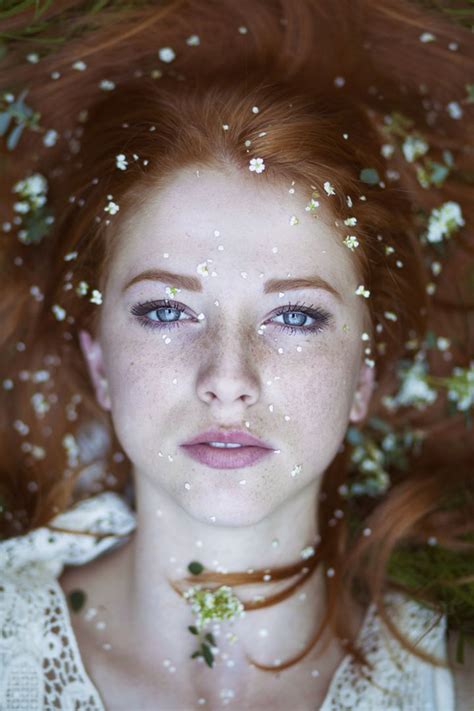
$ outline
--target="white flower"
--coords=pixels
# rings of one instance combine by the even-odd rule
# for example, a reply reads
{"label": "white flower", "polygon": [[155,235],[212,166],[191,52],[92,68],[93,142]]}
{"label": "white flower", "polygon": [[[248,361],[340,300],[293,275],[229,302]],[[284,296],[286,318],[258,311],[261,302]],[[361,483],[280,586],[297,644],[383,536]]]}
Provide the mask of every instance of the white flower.
{"label": "white flower", "polygon": [[444,236],[449,237],[461,227],[465,224],[459,204],[453,201],[444,202],[439,208],[434,208],[431,213],[428,224],[427,240],[432,243],[441,242]]}
{"label": "white flower", "polygon": [[381,152],[382,156],[388,159],[392,156],[395,150],[395,146],[391,144],[383,144],[381,148]]}
{"label": "white flower", "polygon": [[402,150],[405,158],[407,162],[412,162],[421,156],[425,154],[429,150],[429,146],[426,141],[422,138],[417,136],[407,136],[402,146]]}
{"label": "white flower", "polygon": [[395,405],[402,405],[406,406],[413,405],[418,409],[424,409],[426,405],[432,404],[437,398],[437,391],[430,388],[426,382],[425,378],[426,372],[426,366],[421,362],[416,362],[409,368],[402,372],[402,387],[394,399]]}
{"label": "white flower", "polygon": [[265,166],[263,158],[258,157],[256,158],[252,158],[249,163],[249,169],[250,171],[254,171],[257,173],[262,173],[265,168]]}
{"label": "white flower", "polygon": [[366,288],[362,285],[359,285],[356,290],[355,293],[357,295],[361,295],[365,298],[368,298],[370,295],[370,291],[365,289]]}
{"label": "white flower", "polygon": [[112,215],[116,214],[119,210],[119,205],[118,205],[114,202],[111,199],[108,204],[104,209],[104,211],[105,211]]}
{"label": "white flower", "polygon": [[344,224],[347,226],[355,226],[357,222],[357,219],[354,217],[349,217],[344,220]]}
{"label": "white flower", "polygon": [[347,235],[343,242],[352,252],[359,245],[359,241],[357,239],[355,235]]}
{"label": "white flower", "polygon": [[176,55],[174,51],[171,47],[164,47],[159,50],[158,54],[161,61],[168,63],[172,62],[175,59]]}
{"label": "white flower", "polygon": [[49,129],[43,138],[43,144],[47,147],[51,147],[55,145],[58,137],[58,134],[56,130],[52,129]]}
{"label": "white flower", "polygon": [[26,58],[29,62],[35,64],[39,62],[39,56],[36,52],[32,52],[27,55]]}
{"label": "white flower", "polygon": [[79,71],[83,71],[85,70],[87,66],[85,62],[81,60],[77,60],[72,66],[72,68]]}
{"label": "white flower", "polygon": [[198,35],[194,34],[195,35],[192,35],[186,39],[186,43],[190,46],[198,46],[200,43],[200,39]]}
{"label": "white flower", "polygon": [[13,207],[14,211],[21,214],[25,214],[29,212],[30,208],[30,204],[26,201],[20,201],[22,202],[18,202],[14,203]]}
{"label": "white flower", "polygon": [[318,201],[313,198],[312,197],[310,201],[308,204],[305,208],[305,211],[314,211],[320,205],[319,201]]}
{"label": "white flower", "polygon": [[435,35],[429,32],[425,32],[421,34],[419,38],[421,42],[426,43],[435,41],[436,39]]}
{"label": "white flower", "polygon": [[325,191],[328,195],[333,195],[335,194],[335,190],[329,181],[326,181],[323,186]]}
{"label": "white flower", "polygon": [[458,411],[466,411],[474,405],[474,360],[470,365],[469,369],[464,369],[459,367],[455,367],[452,372],[451,380],[451,386],[448,391],[447,396],[450,401],[456,401]]}
{"label": "white flower", "polygon": [[66,311],[60,306],[56,304],[52,307],[52,310],[57,320],[61,321],[65,319],[66,315]]}
{"label": "white flower", "polygon": [[33,197],[47,192],[48,186],[46,178],[38,173],[36,173],[16,183],[13,189],[14,192],[19,192],[24,197]]}
{"label": "white flower", "polygon": [[202,275],[203,276],[209,276],[209,271],[208,267],[207,262],[203,262],[198,265],[196,269],[198,274]]}
{"label": "white flower", "polygon": [[83,281],[81,281],[77,287],[76,289],[76,293],[80,296],[82,296],[86,294],[89,288],[89,286],[87,282]]}
{"label": "white flower", "polygon": [[98,304],[102,304],[102,295],[100,291],[96,289],[95,288],[92,292],[91,298],[88,300],[92,303]]}
{"label": "white flower", "polygon": [[463,112],[458,102],[453,101],[449,103],[448,103],[447,107],[446,107],[449,114],[452,119],[459,119],[463,116]]}
{"label": "white flower", "polygon": [[100,82],[99,87],[104,90],[109,91],[115,89],[116,84],[112,81],[105,79]]}
{"label": "white flower", "polygon": [[116,167],[120,169],[121,170],[126,170],[126,169],[128,165],[125,154],[119,154],[117,155],[116,156]]}
{"label": "white flower", "polygon": [[290,217],[289,224],[292,226],[299,224],[299,219],[294,215],[293,215]]}

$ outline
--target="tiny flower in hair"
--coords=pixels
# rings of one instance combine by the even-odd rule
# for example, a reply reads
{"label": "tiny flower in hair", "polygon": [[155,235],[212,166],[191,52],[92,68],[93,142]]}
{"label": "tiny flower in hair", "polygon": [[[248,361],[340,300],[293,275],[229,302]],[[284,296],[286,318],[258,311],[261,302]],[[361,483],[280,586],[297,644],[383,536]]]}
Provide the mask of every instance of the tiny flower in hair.
{"label": "tiny flower in hair", "polygon": [[290,217],[289,224],[292,226],[299,224],[299,219],[294,215],[293,215]]}
{"label": "tiny flower in hair", "polygon": [[352,252],[359,245],[359,241],[357,239],[355,235],[347,235],[343,242]]}
{"label": "tiny flower in hair", "polygon": [[368,298],[370,295],[370,291],[365,289],[366,288],[362,285],[359,285],[356,290],[355,293],[356,295],[360,295],[364,297],[364,298]]}
{"label": "tiny flower in hair", "polygon": [[34,52],[27,54],[26,58],[28,61],[29,62],[35,64],[39,62],[39,57],[38,53]]}
{"label": "tiny flower in hair", "polygon": [[114,82],[106,79],[101,81],[99,85],[102,90],[110,91],[114,89],[115,89],[116,86]]}
{"label": "tiny flower in hair", "polygon": [[314,546],[310,545],[301,550],[300,554],[302,559],[307,559],[311,557],[315,554],[315,550]]}
{"label": "tiny flower in hair", "polygon": [[78,71],[83,71],[85,70],[87,66],[85,62],[81,60],[77,60],[72,66],[72,68]]}
{"label": "tiny flower in hair", "polygon": [[99,290],[95,289],[94,289],[91,296],[90,301],[92,303],[98,304],[102,304],[102,294]]}
{"label": "tiny flower in hair", "polygon": [[463,112],[459,103],[454,101],[453,101],[449,103],[448,103],[447,107],[446,107],[449,114],[452,119],[455,119],[457,120],[463,117]]}
{"label": "tiny flower in hair", "polygon": [[318,201],[313,198],[312,197],[310,201],[305,208],[305,211],[310,211],[312,212],[318,208],[320,204],[319,201]]}
{"label": "tiny flower in hair", "polygon": [[190,36],[186,39],[186,43],[190,46],[198,46],[200,43],[200,39],[198,35],[195,34]]}
{"label": "tiny flower in hair", "polygon": [[166,63],[170,63],[171,62],[175,59],[176,55],[174,51],[171,47],[163,47],[158,52],[160,60]]}
{"label": "tiny flower in hair", "polygon": [[265,168],[265,166],[263,158],[258,157],[256,158],[252,158],[249,163],[249,169],[250,171],[254,171],[257,173],[262,173]]}
{"label": "tiny flower in hair", "polygon": [[357,219],[354,217],[349,217],[344,220],[344,224],[347,226],[355,226],[357,222]]}
{"label": "tiny flower in hair", "polygon": [[125,154],[119,154],[117,155],[116,156],[116,167],[120,169],[121,170],[126,170],[126,169],[128,165]]}
{"label": "tiny flower in hair", "polygon": [[418,136],[414,135],[410,135],[406,137],[402,146],[402,150],[405,158],[407,162],[413,162],[419,157],[425,154],[429,149],[427,142],[422,138]]}
{"label": "tiny flower in hair", "polygon": [[453,369],[451,377],[446,379],[449,383],[447,396],[448,400],[456,402],[456,408],[460,411],[466,411],[474,405],[474,360],[468,369],[457,367]]}
{"label": "tiny flower in hair", "polygon": [[425,32],[421,34],[419,38],[422,43],[426,43],[435,41],[436,39],[435,35],[429,32]]}
{"label": "tiny flower in hair", "polygon": [[61,321],[65,319],[66,315],[66,311],[60,306],[56,304],[52,306],[52,310],[56,318],[56,319]]}
{"label": "tiny flower in hair", "polygon": [[335,194],[335,190],[334,188],[329,181],[325,181],[323,186],[325,191],[328,195],[333,195]]}
{"label": "tiny flower in hair", "polygon": [[51,147],[55,145],[57,141],[58,135],[57,131],[53,129],[49,129],[43,138],[43,144],[47,147]]}
{"label": "tiny flower in hair", "polygon": [[105,211],[112,215],[116,214],[119,210],[119,205],[114,202],[111,198],[111,196],[108,196],[109,201],[108,205],[104,208],[104,212]]}
{"label": "tiny flower in hair", "polygon": [[444,202],[439,208],[434,208],[431,213],[428,224],[427,240],[431,243],[441,242],[444,236],[448,238],[461,227],[465,225],[460,206],[459,204],[453,201]]}
{"label": "tiny flower in hair", "polygon": [[86,294],[89,288],[89,286],[87,282],[83,281],[82,280],[76,288],[76,293],[80,296],[82,296]]}

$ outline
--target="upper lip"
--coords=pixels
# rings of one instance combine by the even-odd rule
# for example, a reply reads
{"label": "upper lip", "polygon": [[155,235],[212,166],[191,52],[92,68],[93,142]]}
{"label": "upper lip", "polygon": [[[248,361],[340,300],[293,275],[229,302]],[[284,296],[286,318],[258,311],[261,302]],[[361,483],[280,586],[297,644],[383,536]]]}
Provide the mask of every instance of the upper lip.
{"label": "upper lip", "polygon": [[271,445],[245,432],[238,430],[226,431],[210,430],[199,434],[186,442],[182,445],[190,445],[202,443],[216,442],[229,443],[236,443],[249,446],[256,446],[268,449],[274,449]]}

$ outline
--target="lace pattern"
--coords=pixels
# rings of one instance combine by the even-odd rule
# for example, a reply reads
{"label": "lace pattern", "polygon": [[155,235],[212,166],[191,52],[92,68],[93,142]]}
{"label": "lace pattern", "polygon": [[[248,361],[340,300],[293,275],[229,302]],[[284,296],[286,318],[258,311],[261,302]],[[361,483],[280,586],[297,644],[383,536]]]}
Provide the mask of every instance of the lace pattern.
{"label": "lace pattern", "polygon": [[[136,517],[129,505],[117,494],[106,492],[81,502],[51,521],[51,527],[68,528],[69,533],[40,528],[26,535],[0,542],[0,711],[106,711],[101,698],[85,670],[71,624],[66,599],[57,579],[66,564],[80,565],[125,542],[136,526]],[[370,605],[358,637],[358,644],[375,668],[359,670],[349,655],[344,658],[335,673],[320,711],[454,711],[454,685],[450,669],[436,668],[411,654],[394,639],[378,615],[375,605]],[[411,641],[441,659],[446,660],[446,619],[399,593],[388,593],[385,601],[394,620]],[[95,532],[98,536],[80,535],[86,529]]]}

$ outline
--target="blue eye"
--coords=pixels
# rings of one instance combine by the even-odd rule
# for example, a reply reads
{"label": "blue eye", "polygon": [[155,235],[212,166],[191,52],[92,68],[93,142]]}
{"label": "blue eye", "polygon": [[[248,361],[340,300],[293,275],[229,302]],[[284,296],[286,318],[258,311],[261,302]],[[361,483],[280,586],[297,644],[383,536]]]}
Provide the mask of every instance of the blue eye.
{"label": "blue eye", "polygon": [[[279,328],[292,334],[304,332],[320,332],[331,322],[331,315],[326,311],[318,307],[308,306],[301,304],[288,304],[271,317],[272,319],[283,315],[283,323],[276,324]],[[168,330],[180,326],[179,316],[186,312],[185,308],[176,302],[164,300],[145,302],[137,304],[130,309],[131,313],[136,316],[139,323],[145,328],[158,329],[164,328]],[[149,313],[154,313],[158,315],[157,319],[147,318]],[[308,317],[314,320],[313,324],[305,325]],[[173,320],[174,316],[178,320]]]}

